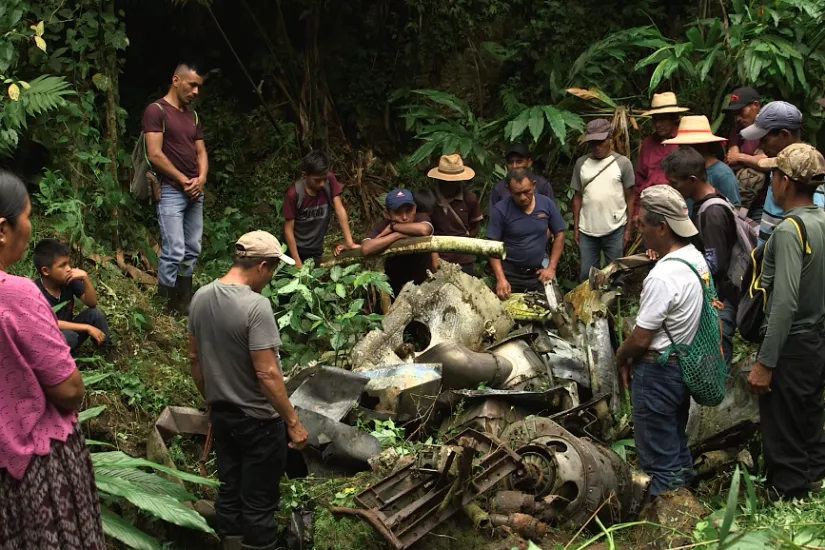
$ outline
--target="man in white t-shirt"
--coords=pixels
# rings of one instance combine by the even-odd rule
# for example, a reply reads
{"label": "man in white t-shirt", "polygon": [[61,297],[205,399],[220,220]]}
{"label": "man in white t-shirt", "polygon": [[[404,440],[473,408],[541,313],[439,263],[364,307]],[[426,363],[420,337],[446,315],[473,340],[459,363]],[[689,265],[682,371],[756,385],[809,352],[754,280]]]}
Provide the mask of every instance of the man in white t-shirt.
{"label": "man in white t-shirt", "polygon": [[617,360],[624,385],[629,386],[632,373],[631,395],[636,447],[640,467],[651,477],[651,495],[655,497],[664,492],[686,486],[693,476],[692,461],[687,444],[686,428],[691,394],[682,378],[678,358],[667,350],[675,344],[691,345],[698,330],[703,301],[703,286],[690,267],[675,259],[683,260],[692,265],[703,279],[709,279],[710,273],[703,254],[689,241],[699,233],[689,216],[686,204],[679,192],[669,185],[657,185],[645,189],[640,197],[639,227],[645,247],[657,253],[660,259],[644,281],[635,329],[617,352]]}
{"label": "man in white t-shirt", "polygon": [[628,221],[632,216],[635,198],[634,190],[635,176],[631,160],[613,151],[611,123],[605,119],[597,119],[588,123],[584,141],[588,142],[591,152],[577,160],[570,185],[576,191],[573,199],[574,239],[580,250],[580,280],[587,280],[591,267],[601,267],[601,256],[603,252],[606,264],[623,255],[624,248],[630,240],[632,228]]}

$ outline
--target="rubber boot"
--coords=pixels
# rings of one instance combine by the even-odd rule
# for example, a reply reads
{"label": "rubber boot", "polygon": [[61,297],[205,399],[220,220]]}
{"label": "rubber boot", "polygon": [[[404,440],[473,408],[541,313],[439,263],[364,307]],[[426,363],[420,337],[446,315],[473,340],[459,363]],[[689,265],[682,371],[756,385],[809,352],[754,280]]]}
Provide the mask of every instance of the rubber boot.
{"label": "rubber boot", "polygon": [[157,294],[161,299],[168,313],[178,312],[178,291],[176,287],[171,287],[159,284],[158,285]]}
{"label": "rubber boot", "polygon": [[184,276],[178,275],[176,282],[177,304],[178,311],[182,314],[188,316],[192,297],[192,283],[193,281],[191,276],[186,277]]}
{"label": "rubber boot", "polygon": [[228,536],[222,538],[222,550],[242,550],[244,547],[242,543],[243,540],[243,536]]}

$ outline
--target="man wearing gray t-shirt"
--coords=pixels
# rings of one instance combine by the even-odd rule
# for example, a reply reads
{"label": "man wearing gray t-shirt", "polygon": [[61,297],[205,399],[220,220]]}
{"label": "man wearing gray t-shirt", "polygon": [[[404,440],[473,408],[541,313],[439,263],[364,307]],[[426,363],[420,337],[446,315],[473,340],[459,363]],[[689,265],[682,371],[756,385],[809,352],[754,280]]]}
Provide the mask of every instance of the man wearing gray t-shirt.
{"label": "man wearing gray t-shirt", "polygon": [[221,484],[215,506],[219,532],[226,548],[275,548],[277,532],[274,517],[279,501],[279,483],[285,467],[288,435],[290,447],[300,450],[306,445],[307,434],[288,398],[281,371],[278,352],[281,342],[270,301],[259,293],[268,284],[280,261],[293,265],[294,261],[283,253],[280,242],[268,232],[254,231],[237,240],[233,265],[225,276],[201,288],[192,299],[189,321],[189,350],[193,377],[201,394],[210,408],[218,475]]}

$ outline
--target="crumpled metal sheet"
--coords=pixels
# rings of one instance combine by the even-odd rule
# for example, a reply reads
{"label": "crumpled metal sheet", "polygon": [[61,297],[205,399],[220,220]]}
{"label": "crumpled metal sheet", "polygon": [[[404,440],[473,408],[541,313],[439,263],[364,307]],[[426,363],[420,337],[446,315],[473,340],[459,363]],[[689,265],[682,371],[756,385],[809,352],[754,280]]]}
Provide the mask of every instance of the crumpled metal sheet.
{"label": "crumpled metal sheet", "polygon": [[194,408],[175,406],[167,406],[161,413],[156,421],[153,429],[149,435],[147,443],[147,458],[154,462],[163,464],[169,467],[177,468],[169,455],[166,441],[176,435],[183,434],[191,434],[206,435],[209,423],[207,414]]}
{"label": "crumpled metal sheet", "polygon": [[294,407],[315,411],[337,422],[343,419],[360,398],[363,391],[369,382],[369,378],[358,373],[334,367],[321,366],[310,375],[304,377],[303,382],[290,396],[290,401]]}
{"label": "crumpled metal sheet", "polygon": [[483,349],[485,341],[496,341],[507,335],[512,328],[513,322],[496,296],[481,280],[463,273],[458,265],[444,262],[437,273],[420,285],[407,285],[394,302],[391,309],[382,321],[382,327],[367,334],[352,350],[351,361],[356,371],[408,362],[408,358],[402,353],[404,329],[413,321],[417,321],[427,326],[430,332],[430,348],[442,342],[455,342],[475,351]]}
{"label": "crumpled metal sheet", "polygon": [[331,419],[315,411],[297,408],[296,413],[308,433],[308,446],[302,453],[309,473],[320,477],[337,476],[346,476],[369,469],[368,459],[381,453],[381,443],[370,434],[343,423]]}
{"label": "crumpled metal sheet", "polygon": [[442,378],[440,364],[413,363],[394,366],[375,368],[359,371],[357,374],[368,380],[364,390],[366,394],[378,400],[377,404],[373,407],[376,411],[395,413],[399,421],[404,421],[418,418],[422,412],[429,408],[439,393]]}

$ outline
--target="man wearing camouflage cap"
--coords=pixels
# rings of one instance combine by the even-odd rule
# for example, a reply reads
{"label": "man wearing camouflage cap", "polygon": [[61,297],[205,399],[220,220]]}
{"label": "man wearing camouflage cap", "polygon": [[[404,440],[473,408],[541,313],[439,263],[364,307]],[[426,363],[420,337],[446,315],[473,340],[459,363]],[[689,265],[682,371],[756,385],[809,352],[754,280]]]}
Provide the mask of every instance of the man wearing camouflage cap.
{"label": "man wearing camouflage cap", "polygon": [[[783,101],[774,101],[762,107],[753,124],[740,131],[742,138],[748,140],[760,140],[760,146],[768,158],[774,158],[785,148],[789,145],[802,142],[801,131],[803,124],[803,117],[798,108],[791,104]],[[770,181],[771,176],[768,176],[768,188],[760,223],[759,238],[760,243],[766,241],[772,232],[775,225],[784,219],[784,213],[774,199],[772,188]],[[825,197],[821,189],[814,195],[814,202],[820,206],[825,206]]]}
{"label": "man wearing camouflage cap", "polygon": [[[822,399],[825,388],[825,337],[823,332],[825,315],[825,212],[813,200],[816,188],[825,182],[825,158],[808,144],[796,143],[786,147],[774,158],[760,160],[760,167],[772,169],[771,188],[774,202],[790,217],[777,224],[766,244],[759,287],[769,290],[765,311],[766,317],[765,334],[748,381],[751,391],[758,394],[764,457],[768,481],[774,489],[772,496],[782,498],[803,498],[811,490],[820,488],[825,471],[825,404]],[[808,245],[803,248],[804,235]],[[802,222],[797,230],[797,220]]]}
{"label": "man wearing camouflage cap", "polygon": [[640,467],[651,477],[650,494],[655,497],[666,491],[679,489],[686,486],[693,476],[692,461],[687,444],[686,428],[690,403],[690,393],[682,377],[678,357],[673,353],[666,357],[665,365],[660,363],[660,356],[674,345],[691,345],[698,331],[703,304],[703,287],[695,273],[683,261],[692,265],[705,282],[711,275],[703,255],[689,240],[699,233],[690,218],[685,201],[678,191],[669,185],[655,185],[644,190],[640,197],[639,229],[645,246],[658,254],[661,259],[645,278],[635,329],[617,352],[617,360],[624,385],[629,386],[632,372],[631,395],[636,447]]}

